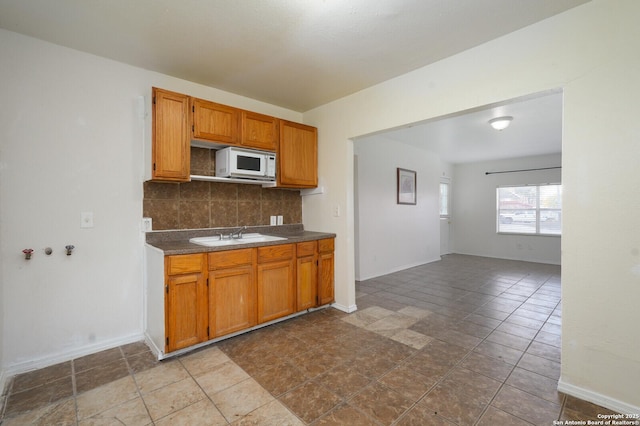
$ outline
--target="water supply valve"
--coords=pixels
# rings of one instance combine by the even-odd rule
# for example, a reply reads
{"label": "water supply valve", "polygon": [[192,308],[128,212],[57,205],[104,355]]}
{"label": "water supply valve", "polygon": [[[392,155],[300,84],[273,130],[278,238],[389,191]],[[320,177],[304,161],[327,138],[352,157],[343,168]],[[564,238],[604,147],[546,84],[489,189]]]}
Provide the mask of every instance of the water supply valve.
{"label": "water supply valve", "polygon": [[75,246],[73,245],[69,245],[65,246],[66,251],[66,255],[69,256],[71,255],[73,250],[74,250]]}
{"label": "water supply valve", "polygon": [[26,260],[32,259],[31,258],[32,254],[34,250],[30,248],[26,248],[28,249],[23,249],[22,252],[24,255]]}

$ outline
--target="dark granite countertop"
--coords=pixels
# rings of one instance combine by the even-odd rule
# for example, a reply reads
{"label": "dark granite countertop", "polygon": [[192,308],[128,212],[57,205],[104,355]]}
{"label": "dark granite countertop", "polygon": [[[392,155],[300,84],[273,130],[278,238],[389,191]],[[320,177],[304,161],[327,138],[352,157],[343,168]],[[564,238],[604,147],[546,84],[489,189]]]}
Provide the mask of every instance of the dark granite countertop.
{"label": "dark granite countertop", "polygon": [[203,237],[216,235],[219,233],[227,234],[231,231],[240,227],[217,228],[186,230],[154,231],[146,233],[146,243],[151,246],[163,251],[165,255],[188,254],[220,251],[263,246],[302,242],[330,238],[335,238],[337,234],[304,230],[303,224],[295,224],[291,225],[267,226],[248,226],[245,233],[258,233],[269,235],[284,237],[288,239],[278,241],[242,244],[231,246],[209,247],[191,243],[188,240],[195,237]]}

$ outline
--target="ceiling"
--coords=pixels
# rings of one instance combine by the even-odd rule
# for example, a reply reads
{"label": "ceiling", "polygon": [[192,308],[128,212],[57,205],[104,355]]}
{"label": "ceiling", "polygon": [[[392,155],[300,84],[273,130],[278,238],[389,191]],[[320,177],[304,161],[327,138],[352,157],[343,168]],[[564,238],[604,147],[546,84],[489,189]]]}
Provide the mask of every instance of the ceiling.
{"label": "ceiling", "polygon": [[[454,164],[561,153],[562,133],[562,111],[563,99],[561,90],[532,95],[525,98],[511,100],[498,104],[463,112],[422,123],[417,123],[384,132],[378,135],[394,141],[401,142],[437,153],[444,161]],[[500,131],[494,130],[488,123],[490,119],[503,116],[512,116],[513,120],[508,128]],[[366,141],[367,137],[359,138]]]}
{"label": "ceiling", "polygon": [[[476,46],[582,4],[590,0],[375,0],[138,0],[0,0],[0,27],[57,44],[298,111],[303,112]],[[455,163],[560,152],[561,124],[561,93],[497,105],[399,129],[387,134],[389,138],[439,152],[444,160]],[[511,127],[499,133],[489,128],[486,122],[493,117],[507,114],[515,117]]]}
{"label": "ceiling", "polygon": [[586,0],[213,0],[0,0],[0,27],[54,43],[298,111],[303,112],[499,37],[589,1]]}

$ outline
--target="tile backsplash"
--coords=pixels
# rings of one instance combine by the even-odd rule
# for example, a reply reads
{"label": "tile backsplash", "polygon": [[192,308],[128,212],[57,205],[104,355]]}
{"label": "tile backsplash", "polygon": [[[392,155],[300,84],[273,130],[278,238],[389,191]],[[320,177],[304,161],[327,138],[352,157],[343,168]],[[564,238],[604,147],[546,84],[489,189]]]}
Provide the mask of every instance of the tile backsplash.
{"label": "tile backsplash", "polygon": [[[269,188],[263,188],[259,185],[193,181],[185,183],[170,183],[144,182],[143,217],[152,217],[154,230],[209,228],[217,227],[269,225],[271,215],[282,215],[285,224],[302,223],[302,201],[299,191]],[[191,148],[192,174],[213,175],[214,165],[214,152],[208,149]]]}

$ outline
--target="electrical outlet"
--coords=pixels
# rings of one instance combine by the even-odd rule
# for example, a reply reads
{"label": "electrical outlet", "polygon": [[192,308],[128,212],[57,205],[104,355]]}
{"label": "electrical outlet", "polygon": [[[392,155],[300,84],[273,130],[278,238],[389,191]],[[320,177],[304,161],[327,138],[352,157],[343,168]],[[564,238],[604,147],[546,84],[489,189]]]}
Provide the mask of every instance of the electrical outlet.
{"label": "electrical outlet", "polygon": [[81,223],[80,227],[83,228],[94,228],[93,212],[81,212]]}
{"label": "electrical outlet", "polygon": [[277,223],[277,218],[274,214],[273,216],[270,216],[270,224],[271,226],[275,226]]}
{"label": "electrical outlet", "polygon": [[283,217],[282,215],[278,215],[277,218],[277,225],[283,225]]}
{"label": "electrical outlet", "polygon": [[338,204],[337,203],[334,207],[333,212],[334,217],[339,217],[341,213],[340,209],[340,205]]}
{"label": "electrical outlet", "polygon": [[142,232],[148,232],[152,231],[152,218],[147,217],[143,217],[142,219],[142,223],[141,228],[142,228]]}

